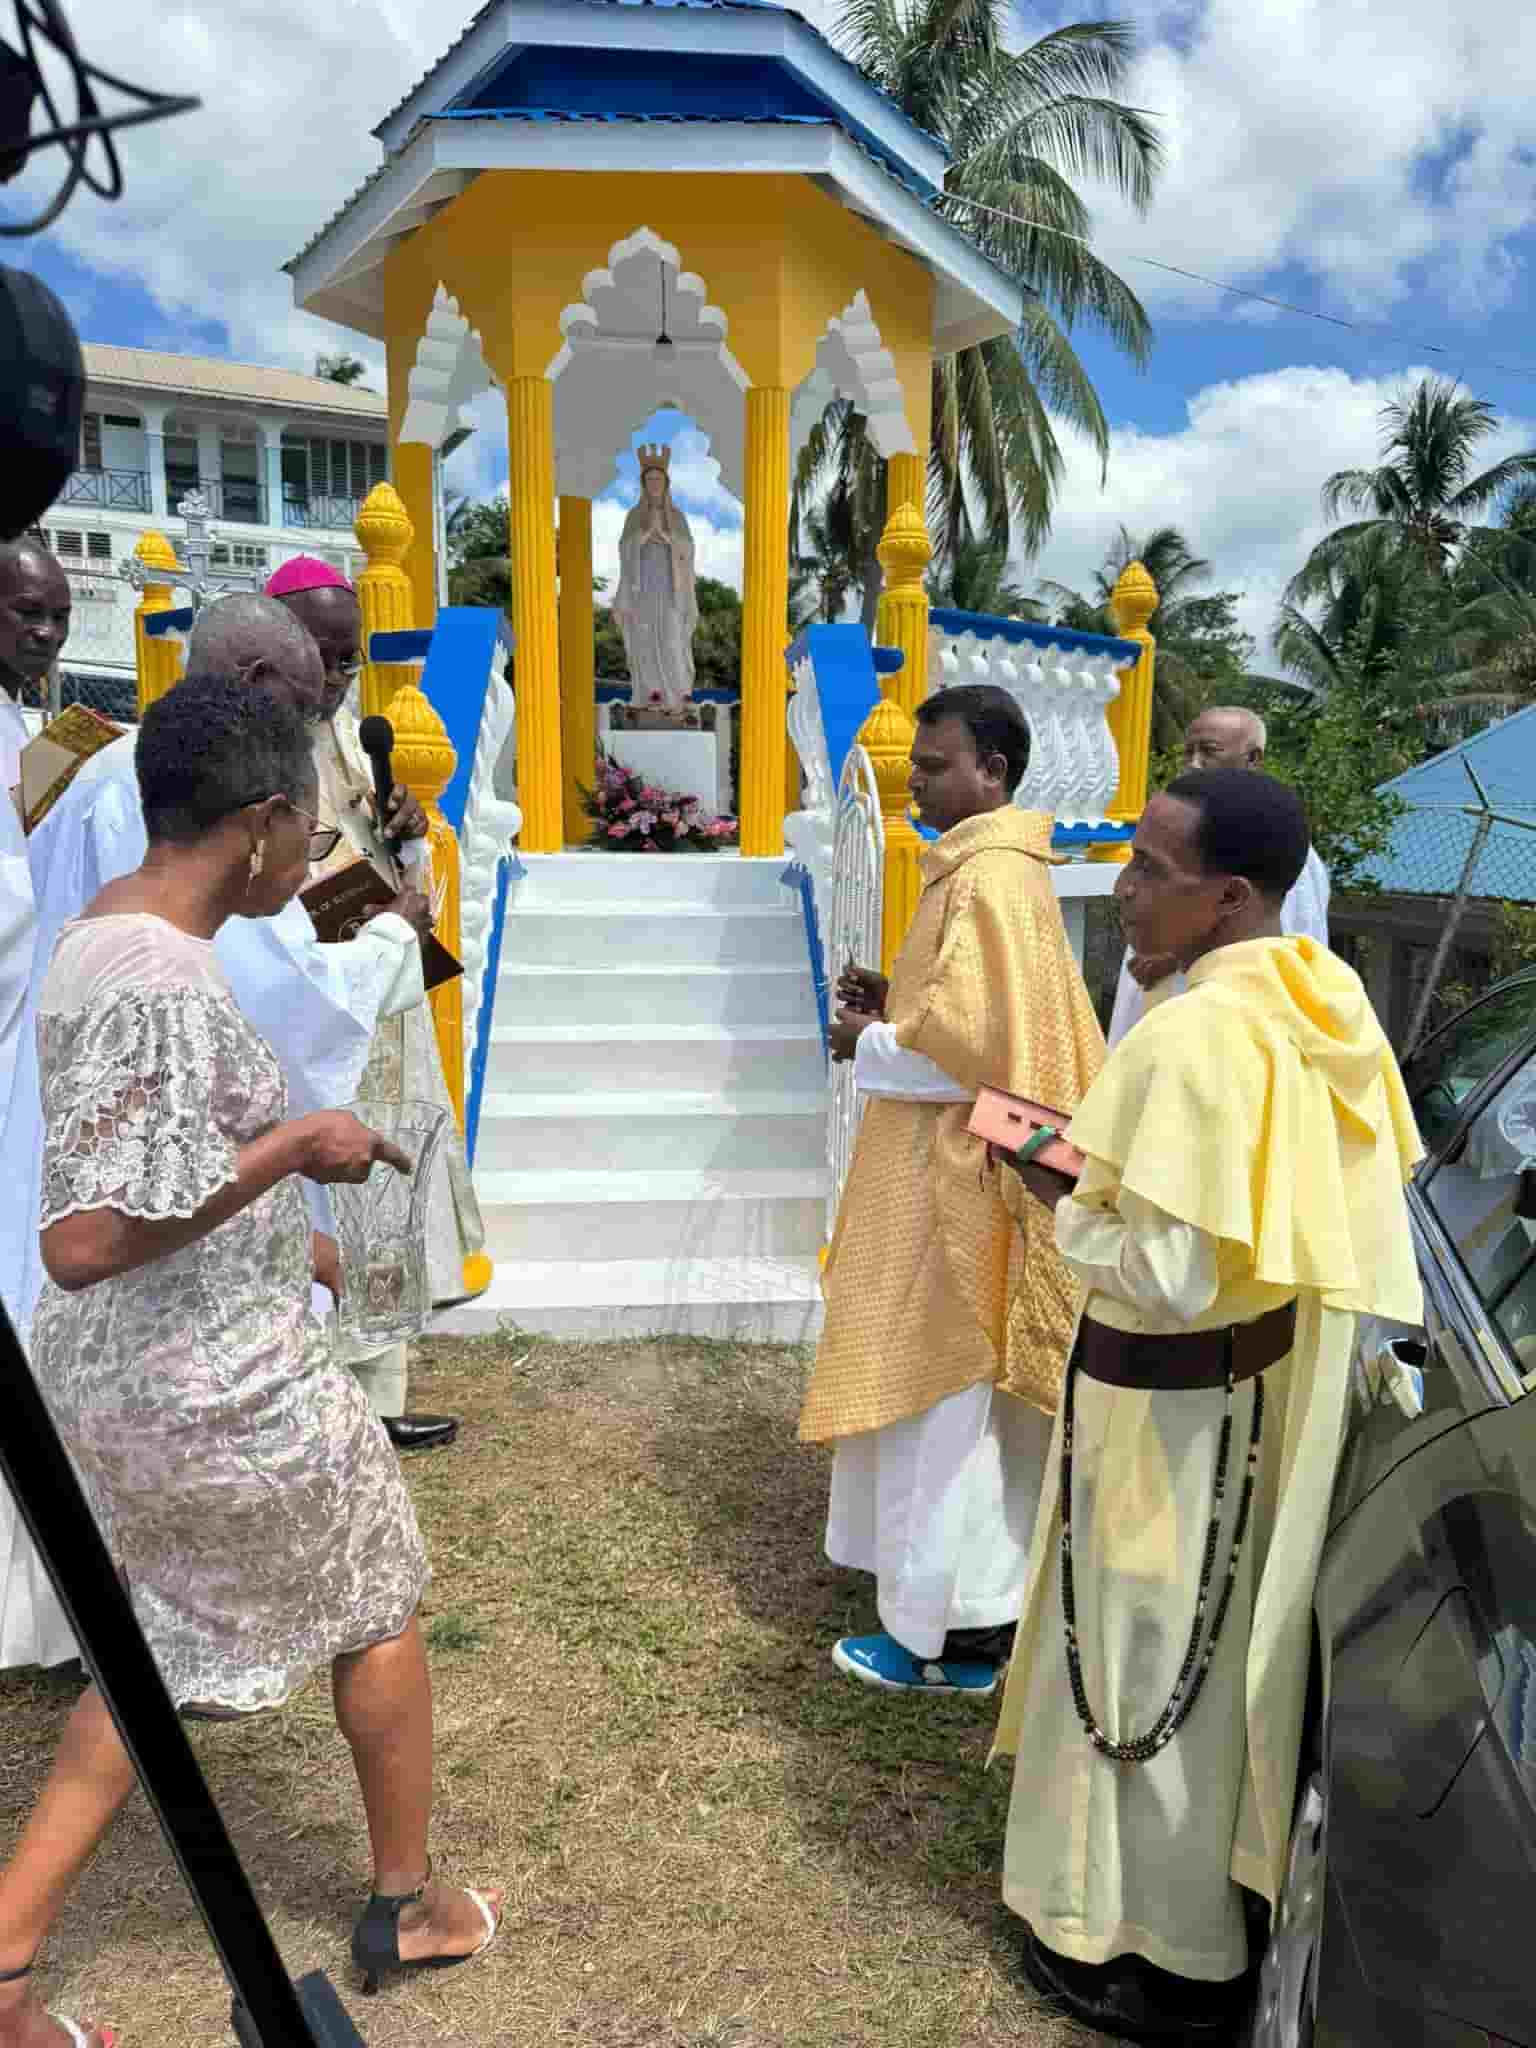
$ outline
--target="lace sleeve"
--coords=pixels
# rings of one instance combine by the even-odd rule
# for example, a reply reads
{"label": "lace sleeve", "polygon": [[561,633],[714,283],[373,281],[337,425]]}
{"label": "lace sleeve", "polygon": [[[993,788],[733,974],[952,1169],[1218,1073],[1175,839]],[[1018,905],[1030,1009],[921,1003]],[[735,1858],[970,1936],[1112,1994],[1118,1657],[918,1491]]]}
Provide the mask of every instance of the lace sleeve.
{"label": "lace sleeve", "polygon": [[38,1017],[38,1049],[45,1130],[39,1229],[75,1212],[105,1207],[139,1219],[189,1218],[238,1175],[237,1148],[216,1126],[213,1114],[216,1050],[229,1005],[219,994],[183,987],[152,989],[127,986],[99,1005]]}

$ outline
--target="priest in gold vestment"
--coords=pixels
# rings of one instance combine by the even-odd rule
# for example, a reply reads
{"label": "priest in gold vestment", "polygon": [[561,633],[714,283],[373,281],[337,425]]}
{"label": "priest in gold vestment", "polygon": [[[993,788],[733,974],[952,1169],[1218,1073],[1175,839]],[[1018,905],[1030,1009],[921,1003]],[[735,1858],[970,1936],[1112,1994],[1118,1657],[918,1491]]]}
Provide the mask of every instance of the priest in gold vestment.
{"label": "priest in gold vestment", "polygon": [[[347,701],[361,669],[361,614],[354,590],[337,569],[315,557],[299,557],[283,565],[269,581],[266,593],[284,603],[317,642],[325,668],[324,692],[314,745],[321,823],[340,826],[344,838],[317,876],[345,867],[361,856],[404,869],[405,881],[393,907],[426,931],[432,923],[432,875],[425,813],[408,791],[396,783],[388,825],[389,846],[379,831],[370,764],[358,741],[358,722]],[[440,1307],[465,1298],[464,1261],[484,1246],[483,1226],[442,1065],[431,1007],[424,999],[378,1021],[359,1093],[374,1100],[425,1100],[449,1111],[450,1127],[438,1155],[428,1207],[428,1267],[435,1300]],[[427,1449],[449,1443],[457,1432],[457,1418],[408,1412],[408,1349],[402,1342],[367,1360],[354,1361],[354,1370],[398,1449]]]}
{"label": "priest in gold vestment", "polygon": [[1028,758],[1028,730],[1013,698],[993,686],[965,686],[933,694],[918,708],[910,784],[919,817],[942,835],[922,853],[923,895],[889,982],[863,969],[844,976],[832,1054],[851,1059],[867,1105],[825,1270],[826,1325],[799,1426],[802,1439],[836,1442],[826,1543],[832,1561],[874,1575],[881,1633],[842,1639],[832,1653],[839,1669],[876,1688],[992,1691],[1020,1605],[1033,1521],[1060,1378],[1077,1309],[1077,1287],[1053,1246],[1047,1218],[986,1163],[984,1146],[966,1132],[970,1102],[987,1083],[1071,1112],[1102,1060],[1103,1043],[1049,877],[1052,820],[1011,802]]}
{"label": "priest in gold vestment", "polygon": [[1025,1965],[1037,1986],[1091,2027],[1141,2040],[1236,2041],[1252,1993],[1252,1970],[1286,1861],[1310,1656],[1312,1595],[1341,1440],[1357,1315],[1417,1324],[1423,1312],[1403,1189],[1420,1147],[1397,1067],[1357,976],[1312,938],[1282,936],[1281,907],[1308,857],[1308,822],[1294,793],[1258,772],[1224,769],[1185,775],[1149,803],[1115,892],[1135,951],[1173,956],[1188,975],[1187,992],[1150,1007],[1083,1099],[1068,1135],[1087,1160],[1075,1186],[1031,1164],[1021,1174],[1088,1295],[1061,1406],[996,1748],[1018,1757],[1005,1853],[1004,1900],[1025,1924]]}

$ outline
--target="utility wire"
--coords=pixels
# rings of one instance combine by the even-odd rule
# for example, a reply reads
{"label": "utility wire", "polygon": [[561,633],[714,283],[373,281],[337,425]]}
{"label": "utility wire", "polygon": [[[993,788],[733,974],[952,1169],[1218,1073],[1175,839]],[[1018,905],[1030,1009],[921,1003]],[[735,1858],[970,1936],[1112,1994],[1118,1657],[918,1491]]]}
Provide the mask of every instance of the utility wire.
{"label": "utility wire", "polygon": [[[1375,335],[1440,357],[1460,353],[1460,349],[1417,337],[1379,323],[1356,321],[1328,314],[1198,273],[1184,267],[1130,252],[1118,260],[1141,264],[1238,298],[1250,300],[1284,312],[1366,336]],[[1053,235],[1092,250],[1089,238],[956,193],[945,192],[938,203],[963,206],[1038,232]],[[1536,379],[1536,364],[1509,364],[1489,358],[1470,358],[1477,366],[1519,378]]]}

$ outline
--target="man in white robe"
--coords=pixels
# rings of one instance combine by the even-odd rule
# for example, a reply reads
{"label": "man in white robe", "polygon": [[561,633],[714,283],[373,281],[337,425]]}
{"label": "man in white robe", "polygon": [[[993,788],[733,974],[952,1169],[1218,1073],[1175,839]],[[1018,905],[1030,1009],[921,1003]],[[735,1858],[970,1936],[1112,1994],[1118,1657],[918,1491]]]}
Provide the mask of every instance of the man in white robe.
{"label": "man in white robe", "polygon": [[1312,1597],[1343,1429],[1357,1316],[1417,1324],[1423,1310],[1403,1188],[1421,1149],[1397,1067],[1358,976],[1311,938],[1282,935],[1279,906],[1306,859],[1307,822],[1295,794],[1270,778],[1231,770],[1186,774],[1149,802],[1115,891],[1132,940],[1179,959],[1189,992],[1154,1006],[1084,1095],[1067,1133],[1086,1161],[1075,1183],[1026,1163],[1024,1184],[1054,1218],[1055,1243],[1088,1292],[1063,1393],[996,1749],[1018,1757],[1004,1860],[1003,1899],[1024,1925],[1024,1965],[1035,1984],[1085,2024],[1139,2040],[1234,2043],[1250,2000],[1257,1943],[1285,1872],[1312,1641]]}
{"label": "man in white robe", "polygon": [[[26,841],[11,793],[19,780],[19,755],[29,736],[19,707],[22,696],[38,694],[68,637],[72,597],[67,576],[52,555],[37,542],[21,541],[0,545],[0,1115],[9,1100],[33,963],[35,908]],[[47,1575],[5,1493],[0,1488],[0,1666],[63,1663],[74,1655],[74,1644]]]}
{"label": "man in white robe", "polygon": [[[1187,729],[1183,748],[1186,771],[1222,768],[1262,770],[1267,746],[1267,729],[1261,716],[1242,707],[1212,707],[1195,718]],[[1156,988],[1161,997],[1184,992],[1185,978],[1167,957],[1137,956],[1128,948],[1122,963],[1107,1041],[1112,1051],[1144,1014],[1149,990]],[[1327,868],[1314,848],[1309,846],[1305,867],[1282,904],[1281,929],[1287,935],[1312,937],[1321,946],[1328,946],[1330,884]]]}
{"label": "man in white robe", "polygon": [[[335,567],[311,556],[286,562],[267,583],[267,594],[280,600],[315,639],[326,672],[314,750],[321,821],[341,827],[343,840],[319,873],[335,872],[363,856],[388,871],[397,864],[429,898],[433,888],[427,818],[419,802],[397,782],[387,823],[387,840],[379,830],[370,763],[360,744],[357,719],[349,702],[361,671],[362,614],[353,588]],[[366,1097],[426,1100],[447,1111],[450,1122],[428,1189],[427,1226],[428,1269],[435,1303],[444,1307],[466,1298],[465,1261],[484,1247],[484,1228],[442,1063],[432,1009],[425,999],[412,1008],[381,1016],[361,1090]],[[426,1449],[452,1442],[458,1430],[457,1417],[408,1412],[408,1346],[402,1343],[350,1364],[399,1449]]]}
{"label": "man in white robe", "polygon": [[[229,919],[215,945],[239,1006],[272,1046],[285,1068],[293,1114],[337,1106],[357,1096],[379,1016],[421,1002],[420,925],[427,915],[423,898],[403,895],[351,942],[322,946],[297,898],[272,920]],[[147,847],[134,768],[135,735],[127,734],[88,761],[27,843],[38,914],[33,965],[0,1149],[8,1176],[6,1203],[0,1206],[0,1293],[24,1341],[43,1278],[36,1227],[43,1137],[34,1028],[37,998],[60,930],[111,880],[139,866]],[[218,600],[200,615],[187,651],[189,670],[237,674],[318,713],[323,669],[310,635],[276,601],[245,595]],[[36,1618],[32,1641],[5,1647],[4,1663],[39,1662],[38,1644],[57,1641],[64,1625],[57,1608]],[[23,1542],[9,1497],[0,1497],[0,1546]],[[319,1189],[307,1190],[313,1222],[323,1233],[330,1218]],[[41,1604],[54,1599],[39,1566],[34,1575]]]}

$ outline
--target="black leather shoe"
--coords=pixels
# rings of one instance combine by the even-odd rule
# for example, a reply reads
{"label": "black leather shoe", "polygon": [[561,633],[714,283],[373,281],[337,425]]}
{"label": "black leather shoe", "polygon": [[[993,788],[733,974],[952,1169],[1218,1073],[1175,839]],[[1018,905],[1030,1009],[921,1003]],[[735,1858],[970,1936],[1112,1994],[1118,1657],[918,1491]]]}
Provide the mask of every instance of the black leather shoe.
{"label": "black leather shoe", "polygon": [[458,1418],[442,1416],[415,1414],[382,1418],[392,1444],[401,1451],[442,1447],[455,1441],[459,1426]]}

